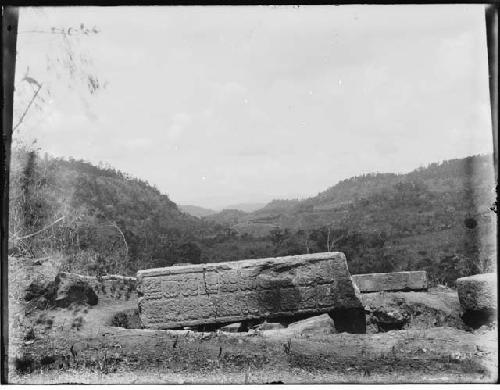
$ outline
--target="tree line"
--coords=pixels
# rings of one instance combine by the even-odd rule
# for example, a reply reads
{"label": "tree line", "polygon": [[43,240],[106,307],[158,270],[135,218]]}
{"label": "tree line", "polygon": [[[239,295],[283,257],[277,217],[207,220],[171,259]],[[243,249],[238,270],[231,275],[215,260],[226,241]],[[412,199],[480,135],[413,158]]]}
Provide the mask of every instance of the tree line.
{"label": "tree line", "polygon": [[492,230],[490,215],[477,212],[477,199],[486,204],[490,200],[487,185],[460,186],[444,189],[440,183],[425,181],[423,177],[437,179],[446,184],[464,182],[463,171],[444,164],[444,175],[438,176],[435,165],[412,174],[411,180],[401,181],[398,175],[380,175],[380,182],[375,182],[379,174],[340,182],[341,197],[354,192],[356,188],[363,188],[362,194],[339,207],[318,212],[316,208],[336,193],[334,187],[306,202],[307,208],[298,200],[273,202],[281,211],[272,211],[273,204],[268,205],[275,222],[264,234],[253,234],[239,229],[238,221],[245,213],[227,213],[219,221],[209,218],[196,218],[183,213],[170,198],[145,181],[130,176],[111,167],[97,166],[83,160],[41,157],[39,152],[18,146],[12,155],[10,189],[9,251],[11,256],[37,258],[60,254],[64,259],[63,270],[93,275],[112,273],[132,275],[140,269],[167,266],[178,263],[198,263],[293,255],[330,251],[343,251],[346,255],[351,273],[387,272],[411,269],[426,269],[433,282],[453,284],[457,277],[492,269],[492,244],[481,239]]}

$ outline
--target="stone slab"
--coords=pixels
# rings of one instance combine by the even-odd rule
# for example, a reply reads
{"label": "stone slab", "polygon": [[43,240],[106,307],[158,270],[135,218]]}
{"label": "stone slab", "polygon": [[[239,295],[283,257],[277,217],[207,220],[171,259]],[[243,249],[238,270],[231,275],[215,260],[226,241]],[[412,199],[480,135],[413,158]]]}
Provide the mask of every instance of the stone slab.
{"label": "stone slab", "polygon": [[485,273],[457,279],[456,284],[460,303],[465,311],[495,311],[497,307],[497,273]]}
{"label": "stone slab", "polygon": [[[335,311],[349,314],[363,312],[363,318],[356,322],[364,321],[363,307],[352,281],[344,254],[339,252],[322,253],[221,263],[215,263],[159,268],[139,271],[137,277],[139,311],[142,323],[145,328],[158,329],[176,328],[206,324],[236,322],[255,319],[269,319],[306,314],[320,314]],[[355,327],[360,333],[364,330]]]}
{"label": "stone slab", "polygon": [[416,291],[427,290],[427,275],[426,271],[406,271],[404,272],[382,273],[361,274],[353,275],[352,277],[353,281],[361,293],[377,292],[382,291]]}

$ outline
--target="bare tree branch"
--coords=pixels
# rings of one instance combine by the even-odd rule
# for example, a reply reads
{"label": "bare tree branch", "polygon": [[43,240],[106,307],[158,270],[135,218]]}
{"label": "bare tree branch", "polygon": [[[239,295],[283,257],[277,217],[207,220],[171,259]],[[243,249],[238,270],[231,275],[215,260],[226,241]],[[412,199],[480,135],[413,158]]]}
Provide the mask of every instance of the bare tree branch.
{"label": "bare tree branch", "polygon": [[44,30],[27,30],[18,32],[18,34],[31,34],[29,33],[38,34],[46,34],[77,35],[89,35],[89,33],[94,34],[98,34],[100,31],[95,26],[91,29],[80,26],[80,29],[70,27],[67,29],[61,28],[57,28],[53,27],[50,31]]}
{"label": "bare tree branch", "polygon": [[29,103],[24,111],[16,125],[13,127],[13,131],[14,131],[20,126],[29,110],[31,106],[35,100],[42,87],[42,84],[36,84],[38,85],[38,89],[37,89]]}
{"label": "bare tree branch", "polygon": [[122,231],[116,223],[117,222],[113,222],[115,221],[109,223],[109,226],[116,228],[122,237],[123,240],[126,248],[126,255],[128,255],[128,245],[125,237]]}
{"label": "bare tree branch", "polygon": [[66,217],[64,216],[61,217],[50,224],[39,230],[35,232],[22,237],[13,237],[14,241],[18,241],[26,239],[34,236],[44,231],[61,221]]}

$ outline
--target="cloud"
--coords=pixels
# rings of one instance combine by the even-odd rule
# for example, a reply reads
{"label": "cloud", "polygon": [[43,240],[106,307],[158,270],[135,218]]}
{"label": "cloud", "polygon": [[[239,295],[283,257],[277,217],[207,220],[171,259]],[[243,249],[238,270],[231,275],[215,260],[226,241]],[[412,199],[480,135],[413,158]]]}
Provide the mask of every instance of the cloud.
{"label": "cloud", "polygon": [[183,112],[182,113],[178,113],[173,116],[171,120],[171,124],[167,131],[167,135],[170,140],[175,140],[179,138],[184,132],[186,128],[190,125],[192,120],[190,116]]}
{"label": "cloud", "polygon": [[385,141],[385,142],[381,140],[375,144],[375,148],[378,153],[383,156],[387,155],[391,155],[397,153],[398,149],[396,145],[389,141]]}
{"label": "cloud", "polygon": [[[98,26],[102,33],[85,39],[85,47],[92,49],[96,70],[109,84],[103,93],[89,99],[90,117],[71,96],[81,91],[54,90],[54,112],[43,113],[40,125],[33,116],[39,143],[56,155],[71,155],[97,162],[101,160],[153,183],[177,201],[233,203],[251,201],[263,193],[278,197],[311,195],[332,185],[337,181],[361,172],[410,170],[423,163],[491,150],[491,134],[483,6],[418,6],[266,7],[162,7],[153,9],[148,7],[88,8],[47,8],[48,21],[36,15],[22,14],[20,30],[49,28],[53,25],[81,23]],[[47,46],[37,44],[43,37],[20,33],[18,67],[22,69],[39,67],[42,80]],[[140,148],[141,158],[129,151]],[[156,166],[170,166],[174,169],[158,170]]]}
{"label": "cloud", "polygon": [[138,138],[126,139],[124,142],[126,146],[127,147],[131,149],[144,149],[152,146],[154,141],[150,138],[141,137],[143,138]]}

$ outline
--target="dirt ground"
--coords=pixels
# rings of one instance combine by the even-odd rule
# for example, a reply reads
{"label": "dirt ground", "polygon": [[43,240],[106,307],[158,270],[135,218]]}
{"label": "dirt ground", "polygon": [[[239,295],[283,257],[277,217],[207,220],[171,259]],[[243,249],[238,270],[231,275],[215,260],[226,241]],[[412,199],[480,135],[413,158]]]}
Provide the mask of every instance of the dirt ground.
{"label": "dirt ground", "polygon": [[472,331],[449,326],[458,310],[458,299],[454,290],[372,295],[363,298],[365,305],[376,307],[387,301],[389,306],[406,296],[406,303],[411,302],[445,312],[446,321],[429,326],[427,322],[420,327],[369,334],[291,334],[277,331],[254,331],[237,333],[213,332],[197,332],[185,330],[164,330],[128,329],[111,326],[114,314],[137,308],[136,296],[126,301],[101,296],[98,305],[90,307],[79,306],[66,309],[43,309],[31,308],[22,303],[22,290],[31,277],[18,277],[18,288],[10,294],[11,337],[9,347],[10,366],[9,379],[11,383],[45,384],[50,383],[205,383],[358,383],[489,383],[497,381],[497,329],[495,325]]}

